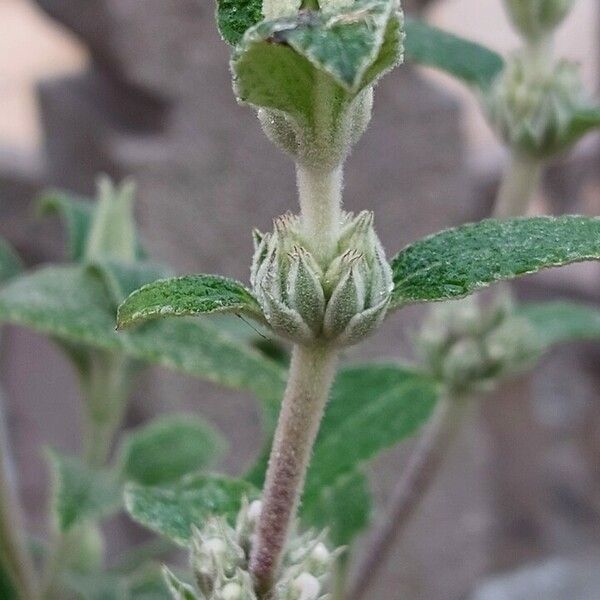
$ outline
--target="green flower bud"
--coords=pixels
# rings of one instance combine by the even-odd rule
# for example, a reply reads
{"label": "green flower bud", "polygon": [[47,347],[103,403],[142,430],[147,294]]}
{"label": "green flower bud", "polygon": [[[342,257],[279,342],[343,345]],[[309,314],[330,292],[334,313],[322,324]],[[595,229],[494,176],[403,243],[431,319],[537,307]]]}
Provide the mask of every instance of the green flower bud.
{"label": "green flower bud", "polygon": [[498,78],[484,98],[484,105],[490,124],[507,145],[527,155],[539,158],[547,157],[568,148],[574,140],[571,130],[572,120],[578,108],[585,104],[585,97],[577,66],[562,60],[549,70],[537,69],[521,54],[515,54],[508,62],[503,72]]}
{"label": "green flower bud", "polygon": [[193,528],[191,544],[191,565],[198,588],[208,598],[219,586],[219,582],[226,578],[230,578],[234,576],[238,568],[244,564],[245,558],[245,552],[237,542],[236,537],[227,523],[223,519],[215,518],[209,520],[204,530]]}
{"label": "green flower bud", "polygon": [[558,27],[571,10],[574,4],[575,0],[505,0],[506,9],[513,24],[516,28],[526,39],[534,41],[551,32]]}
{"label": "green flower bud", "polygon": [[368,335],[378,327],[386,313],[393,285],[391,270],[373,227],[373,215],[367,211],[356,216],[345,214],[334,257],[327,265],[320,265],[312,254],[309,241],[303,237],[299,216],[286,215],[275,220],[273,233],[255,235],[256,244],[251,276],[254,292],[272,328],[282,335],[300,343],[308,344],[320,339],[331,340],[340,345],[349,345]]}
{"label": "green flower bud", "polygon": [[461,300],[435,306],[426,319],[417,341],[419,354],[432,373],[453,391],[462,393],[480,389],[489,389],[501,378],[528,368],[539,357],[540,345],[535,332],[527,320],[514,314],[512,303],[509,297],[502,297],[489,306],[482,308],[473,296]]}

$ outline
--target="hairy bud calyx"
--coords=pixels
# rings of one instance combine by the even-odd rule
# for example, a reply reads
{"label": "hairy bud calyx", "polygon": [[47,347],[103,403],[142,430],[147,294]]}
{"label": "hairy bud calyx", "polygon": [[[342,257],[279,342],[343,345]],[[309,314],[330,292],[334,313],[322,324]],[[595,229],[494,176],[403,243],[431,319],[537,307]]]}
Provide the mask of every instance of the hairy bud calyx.
{"label": "hairy bud calyx", "polygon": [[564,60],[547,69],[535,69],[523,54],[515,54],[508,63],[504,71],[496,81],[484,99],[484,104],[490,123],[507,145],[525,154],[537,157],[545,157],[565,149],[574,141],[571,131],[572,120],[578,108],[585,104],[585,97],[577,66]]}
{"label": "hairy bud calyx", "polygon": [[[248,568],[248,564],[256,526],[261,507],[260,500],[250,503],[244,502],[235,526],[231,527],[224,518],[210,518],[202,529],[194,529],[190,547],[190,563],[194,579],[194,586],[182,582],[165,567],[165,579],[174,599],[219,600],[258,600]],[[271,595],[272,600],[325,600],[324,592],[340,550],[330,551],[324,543],[323,536],[309,532],[303,535],[291,535],[279,574]]]}
{"label": "hairy bud calyx", "polygon": [[372,213],[365,211],[356,216],[346,213],[336,241],[334,257],[324,264],[318,262],[311,250],[310,241],[303,235],[300,217],[288,214],[275,220],[274,232],[256,236],[256,247],[251,276],[254,293],[262,307],[267,320],[276,332],[299,343],[309,344],[323,339],[341,346],[353,344],[374,331],[385,317],[393,285],[391,270],[380,242],[374,230]]}

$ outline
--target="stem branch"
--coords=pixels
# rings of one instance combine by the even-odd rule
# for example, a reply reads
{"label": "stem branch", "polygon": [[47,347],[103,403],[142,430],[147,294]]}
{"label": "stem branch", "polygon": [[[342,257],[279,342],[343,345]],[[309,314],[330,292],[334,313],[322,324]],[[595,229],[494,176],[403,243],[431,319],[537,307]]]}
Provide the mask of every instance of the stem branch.
{"label": "stem branch", "polygon": [[250,561],[250,570],[254,578],[257,591],[264,597],[269,593],[274,582],[290,529],[297,510],[312,449],[327,400],[334,375],[337,358],[337,353],[334,349],[324,346],[307,347],[296,345],[293,352],[289,378],[271,452],[263,495],[263,504]]}
{"label": "stem branch", "polygon": [[512,151],[509,165],[504,174],[495,204],[493,216],[502,219],[520,216],[526,214],[534,194],[540,183],[542,172],[543,163],[539,160]]}
{"label": "stem branch", "polygon": [[423,433],[411,455],[402,476],[395,486],[386,512],[375,526],[371,546],[365,559],[358,569],[353,588],[349,596],[353,600],[359,600],[363,598],[371,585],[376,579],[394,542],[401,533],[428,490],[438,471],[459,428],[466,403],[464,399],[448,396],[440,400],[433,416],[427,424]]}

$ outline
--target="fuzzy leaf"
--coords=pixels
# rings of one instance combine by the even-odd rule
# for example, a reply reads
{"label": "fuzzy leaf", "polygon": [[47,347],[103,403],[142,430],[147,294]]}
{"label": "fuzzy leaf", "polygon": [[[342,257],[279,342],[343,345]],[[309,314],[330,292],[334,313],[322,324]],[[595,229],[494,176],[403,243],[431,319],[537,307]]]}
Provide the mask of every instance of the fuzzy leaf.
{"label": "fuzzy leaf", "polygon": [[191,535],[191,525],[201,526],[210,515],[228,516],[233,519],[239,510],[242,498],[256,499],[258,491],[249,483],[223,476],[194,474],[186,477],[168,487],[148,487],[135,484],[127,485],[125,495],[126,508],[134,520],[152,530],[167,537],[179,545],[186,546]]}
{"label": "fuzzy leaf", "polygon": [[219,312],[243,313],[258,319],[262,319],[262,312],[257,302],[250,292],[239,282],[219,276],[209,275],[192,275],[170,279],[165,279],[153,282],[135,291],[119,306],[117,319],[118,327],[123,329],[140,324],[148,320],[169,316],[194,316]]}
{"label": "fuzzy leaf", "polygon": [[533,273],[545,268],[556,267],[588,260],[600,260],[600,219],[576,216],[520,218],[501,221],[492,219],[447,230],[420,240],[402,250],[391,262],[395,286],[392,297],[392,307],[397,308],[410,303],[447,300],[464,297],[495,282]]}
{"label": "fuzzy leaf", "polygon": [[19,257],[10,245],[4,239],[0,237],[0,283],[4,282],[20,273],[23,267]]}
{"label": "fuzzy leaf", "polygon": [[127,433],[123,442],[119,461],[123,475],[127,479],[143,485],[162,485],[179,479],[189,473],[205,469],[215,462],[225,448],[225,442],[220,434],[200,417],[190,414],[188,415],[172,415],[156,419],[149,424]]}
{"label": "fuzzy leaf", "polygon": [[53,509],[60,530],[66,532],[75,525],[83,521],[95,520],[109,515],[121,508],[121,486],[116,476],[105,470],[91,468],[76,458],[64,456],[54,451],[49,451],[49,457],[53,475]]}
{"label": "fuzzy leaf", "polygon": [[318,436],[309,470],[303,503],[305,507],[316,501],[326,487],[336,485],[340,477],[350,474],[381,451],[414,434],[428,418],[438,398],[438,386],[429,376],[408,368],[394,365],[371,365],[348,368],[340,372],[333,387],[332,396]]}
{"label": "fuzzy leaf", "polygon": [[83,266],[51,266],[16,278],[0,291],[0,321],[21,325],[71,344],[85,345],[95,348],[122,352],[128,357],[155,364],[235,389],[249,390],[262,400],[264,411],[270,421],[275,420],[285,381],[285,369],[238,341],[220,332],[218,328],[201,319],[164,320],[151,323],[134,331],[119,333],[114,330],[114,305],[111,295],[101,280]]}
{"label": "fuzzy leaf", "polygon": [[285,112],[305,124],[313,126],[315,121],[313,96],[317,85],[324,79],[338,91],[334,94],[336,104],[342,106],[400,61],[402,33],[395,0],[360,0],[338,12],[305,12],[293,17],[261,22],[247,32],[234,54],[232,61],[235,91],[240,101],[256,106]]}
{"label": "fuzzy leaf", "polygon": [[217,22],[220,34],[225,41],[231,45],[235,45],[240,41],[244,34],[248,29],[262,20],[262,0],[217,0]]}
{"label": "fuzzy leaf", "polygon": [[368,526],[371,515],[371,498],[366,477],[359,471],[353,471],[348,475],[340,478],[332,485],[327,486],[308,503],[303,503],[301,516],[303,521],[307,526],[319,530],[328,529],[329,537],[335,546],[349,546],[355,537]]}
{"label": "fuzzy leaf", "polygon": [[504,68],[504,61],[500,55],[482,46],[431,26],[421,20],[407,19],[405,26],[406,33],[405,48],[405,58],[407,62],[435,68],[461,80],[470,85],[474,85],[483,90],[487,89]]}
{"label": "fuzzy leaf", "polygon": [[564,301],[525,304],[517,308],[517,314],[526,318],[533,326],[542,345],[548,347],[561,343],[590,340],[600,340],[600,311],[597,307]]}

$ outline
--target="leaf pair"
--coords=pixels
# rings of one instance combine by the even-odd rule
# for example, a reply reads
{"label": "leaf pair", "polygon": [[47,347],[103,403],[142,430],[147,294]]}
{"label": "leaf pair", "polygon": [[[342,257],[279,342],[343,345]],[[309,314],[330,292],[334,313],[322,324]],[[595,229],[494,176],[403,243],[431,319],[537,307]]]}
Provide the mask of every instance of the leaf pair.
{"label": "leaf pair", "polygon": [[[409,245],[395,256],[391,262],[394,280],[392,307],[396,309],[411,303],[441,301],[467,296],[495,282],[533,273],[543,269],[589,260],[600,260],[600,218],[566,216],[523,218],[500,221],[492,219],[443,231]],[[216,311],[245,312],[250,315],[256,310],[256,302],[242,284],[208,275],[199,275],[190,277],[159,281],[148,285],[132,294],[119,308],[118,319],[119,327],[127,327],[164,315],[195,315]]]}
{"label": "leaf pair", "polygon": [[224,446],[221,436],[201,418],[193,415],[174,415],[157,419],[148,425],[126,433],[115,465],[108,468],[95,468],[87,465],[77,458],[64,456],[54,451],[48,451],[53,475],[53,512],[60,531],[66,532],[79,524],[97,520],[110,515],[122,508],[124,481],[140,487],[171,484],[189,473],[196,473],[212,465],[221,454]]}

